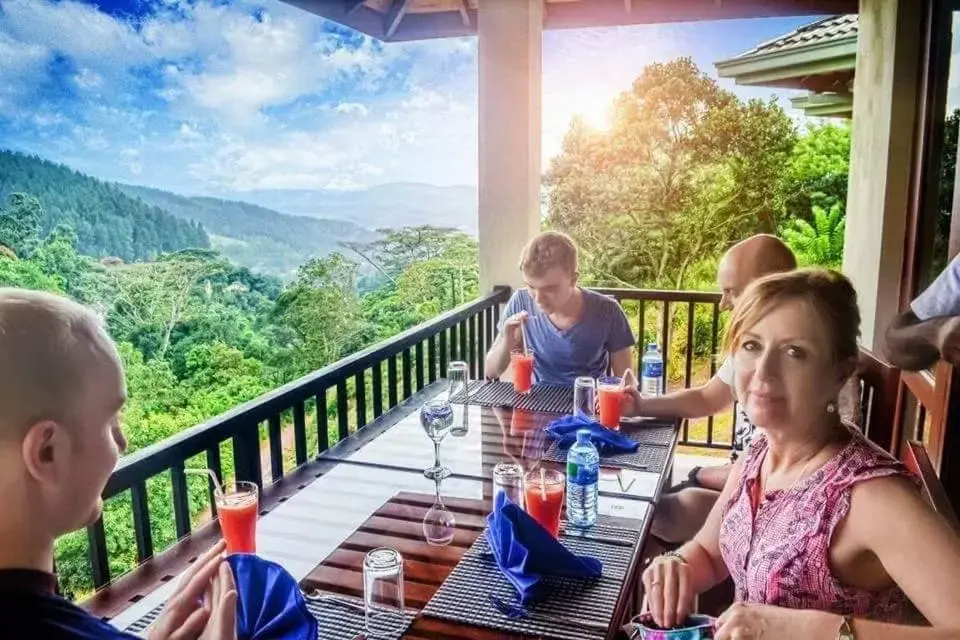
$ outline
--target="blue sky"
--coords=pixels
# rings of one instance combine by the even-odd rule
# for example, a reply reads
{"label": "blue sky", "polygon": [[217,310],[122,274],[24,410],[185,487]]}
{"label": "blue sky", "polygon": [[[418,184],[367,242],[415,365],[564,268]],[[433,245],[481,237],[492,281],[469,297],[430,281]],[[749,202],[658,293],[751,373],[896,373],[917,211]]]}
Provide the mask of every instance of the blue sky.
{"label": "blue sky", "polygon": [[[385,183],[477,184],[477,42],[471,38],[385,45],[275,0],[101,0],[95,3],[72,0],[0,0],[0,146],[37,154],[102,178],[167,189],[181,193],[241,198],[252,191],[360,188]],[[771,19],[548,32],[543,39],[543,162],[556,153],[572,115],[579,112],[591,123],[602,127],[607,105],[650,63],[687,55],[712,74],[714,61],[729,57],[811,20]],[[786,92],[735,88],[744,97],[778,95],[787,109]]]}

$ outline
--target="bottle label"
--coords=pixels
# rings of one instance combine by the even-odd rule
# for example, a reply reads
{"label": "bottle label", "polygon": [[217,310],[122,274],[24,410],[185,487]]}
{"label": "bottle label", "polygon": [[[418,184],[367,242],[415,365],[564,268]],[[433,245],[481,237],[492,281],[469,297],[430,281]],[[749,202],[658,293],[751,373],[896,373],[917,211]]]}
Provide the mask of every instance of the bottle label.
{"label": "bottle label", "polygon": [[567,462],[567,476],[568,482],[580,486],[588,486],[598,482],[599,470],[597,467],[587,466],[582,466],[572,462]]}
{"label": "bottle label", "polygon": [[578,467],[577,463],[568,460],[566,471],[568,478],[576,478],[578,474]]}
{"label": "bottle label", "polygon": [[642,376],[648,378],[660,378],[663,374],[663,362],[644,362],[642,368]]}

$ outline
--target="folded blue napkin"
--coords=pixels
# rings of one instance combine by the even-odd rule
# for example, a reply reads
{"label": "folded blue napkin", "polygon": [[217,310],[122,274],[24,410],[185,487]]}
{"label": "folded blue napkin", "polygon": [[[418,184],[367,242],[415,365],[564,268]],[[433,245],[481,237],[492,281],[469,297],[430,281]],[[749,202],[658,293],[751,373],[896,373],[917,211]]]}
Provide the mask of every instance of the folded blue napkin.
{"label": "folded blue napkin", "polygon": [[565,547],[523,510],[511,501],[504,492],[499,492],[496,497],[494,509],[487,519],[487,542],[502,573],[516,588],[520,602],[527,605],[535,596],[537,587],[544,576],[562,576],[578,578],[599,578],[602,573],[602,563],[595,558],[575,555]]}
{"label": "folded blue napkin", "polygon": [[561,449],[568,449],[576,440],[578,431],[584,429],[590,431],[590,439],[601,455],[607,454],[630,453],[636,451],[638,447],[638,443],[616,431],[609,429],[589,418],[571,415],[560,418],[550,423],[544,430],[556,441]]}
{"label": "folded blue napkin", "polygon": [[318,635],[318,623],[308,609],[295,579],[281,566],[251,554],[232,554],[226,559],[233,571],[238,593],[237,608],[237,640],[316,640]]}

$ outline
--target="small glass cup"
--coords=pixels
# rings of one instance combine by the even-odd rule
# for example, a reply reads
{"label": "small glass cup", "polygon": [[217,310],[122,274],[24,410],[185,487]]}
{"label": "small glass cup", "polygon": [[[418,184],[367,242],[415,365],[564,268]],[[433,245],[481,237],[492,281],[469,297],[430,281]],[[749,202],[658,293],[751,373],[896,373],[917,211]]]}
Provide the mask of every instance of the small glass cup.
{"label": "small glass cup", "polygon": [[574,390],[573,415],[593,419],[595,415],[596,399],[596,391],[597,387],[596,382],[593,377],[579,377],[575,379]]}
{"label": "small glass cup", "polygon": [[366,554],[363,564],[365,622],[365,634],[371,638],[395,637],[405,626],[404,576],[402,554],[391,548],[376,548]]}
{"label": "small glass cup", "polygon": [[525,352],[518,350],[511,352],[511,362],[515,393],[526,394],[530,393],[533,385],[534,363],[534,352],[529,350]]}
{"label": "small glass cup", "polygon": [[463,394],[465,402],[469,392],[470,377],[469,370],[469,363],[462,361],[453,361],[449,363],[447,371],[449,401],[453,402],[453,398],[459,394]]}
{"label": "small glass cup", "polygon": [[624,392],[621,382],[621,378],[609,376],[598,379],[598,390],[599,422],[604,426],[610,429],[619,430],[622,408],[622,400]]}
{"label": "small glass cup", "polygon": [[494,500],[496,500],[497,493],[503,491],[512,502],[522,508],[524,507],[523,479],[524,472],[522,466],[516,463],[500,462],[493,469]]}
{"label": "small glass cup", "polygon": [[536,469],[527,473],[524,480],[525,511],[555,538],[559,538],[560,520],[564,502],[565,488],[565,475],[555,470]]}
{"label": "small glass cup", "polygon": [[253,482],[240,481],[233,483],[224,483],[223,491],[217,490],[213,494],[223,537],[226,543],[228,554],[239,553],[256,553],[256,527],[259,509],[258,486]]}

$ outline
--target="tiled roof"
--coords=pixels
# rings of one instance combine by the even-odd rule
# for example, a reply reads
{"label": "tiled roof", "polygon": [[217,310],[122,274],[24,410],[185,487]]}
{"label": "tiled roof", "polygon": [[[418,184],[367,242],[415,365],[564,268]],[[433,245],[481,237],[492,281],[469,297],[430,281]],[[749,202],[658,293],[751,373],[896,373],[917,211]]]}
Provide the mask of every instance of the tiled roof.
{"label": "tiled roof", "polygon": [[787,34],[760,44],[753,49],[741,54],[734,59],[743,58],[777,52],[803,48],[812,45],[832,42],[856,37],[858,30],[858,16],[854,14],[833,16],[802,26]]}

